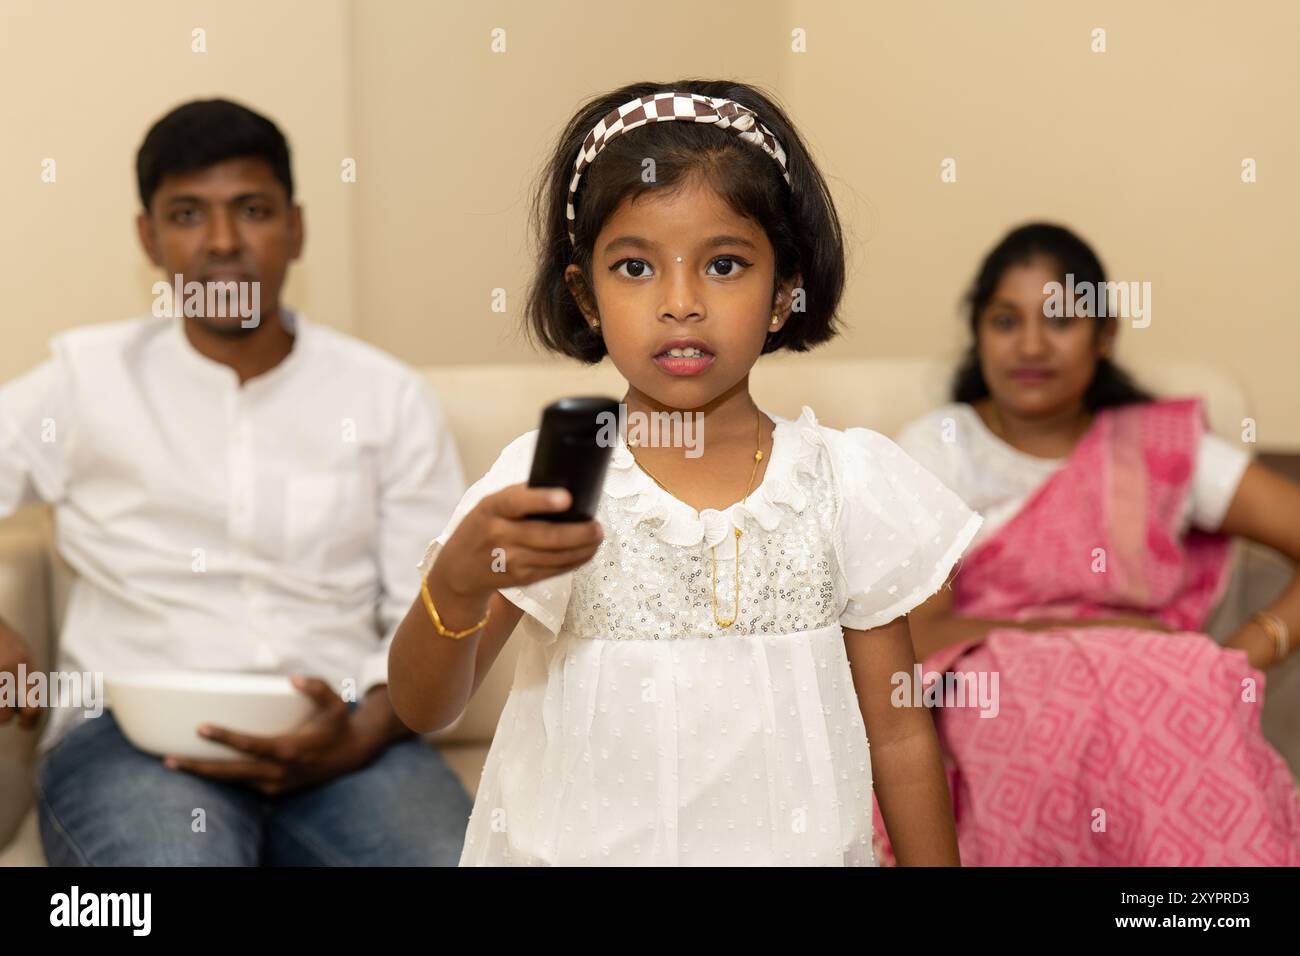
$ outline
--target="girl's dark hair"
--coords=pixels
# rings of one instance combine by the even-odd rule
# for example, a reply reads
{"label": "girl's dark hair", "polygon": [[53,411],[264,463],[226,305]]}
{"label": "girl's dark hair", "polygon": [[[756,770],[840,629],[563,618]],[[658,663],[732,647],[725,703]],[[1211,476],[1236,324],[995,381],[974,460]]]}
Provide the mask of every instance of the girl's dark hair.
{"label": "girl's dark hair", "polygon": [[[1040,256],[1052,259],[1063,282],[1066,274],[1073,274],[1075,287],[1091,282],[1099,291],[1106,280],[1104,267],[1093,249],[1081,238],[1065,227],[1046,223],[1031,223],[1012,230],[987,255],[966,298],[972,339],[977,340],[979,316],[987,306],[1006,271]],[[1128,374],[1107,358],[1100,358],[1082,401],[1089,411],[1152,400],[1152,396],[1136,384]],[[990,392],[981,369],[976,341],[972,342],[954,377],[952,396],[955,401],[971,403],[989,396]],[[1097,315],[1095,333],[1100,335],[1102,318]]]}
{"label": "girl's dark hair", "polygon": [[[742,83],[688,79],[670,83],[638,82],[599,96],[585,103],[564,128],[537,183],[531,221],[539,244],[538,261],[527,299],[525,328],[543,347],[594,365],[607,354],[602,336],[587,324],[564,279],[565,268],[571,264],[580,266],[587,290],[594,289],[591,270],[594,241],[607,218],[627,196],[637,196],[653,189],[671,189],[692,174],[702,174],[739,214],[752,218],[764,229],[774,249],[776,283],[800,274],[805,310],[794,312],[780,331],[768,335],[762,353],[784,348],[803,352],[837,335],[836,315],[846,276],[841,226],[825,182],[788,116],[769,95]],[[575,199],[575,246],[568,239],[566,203],[575,160],[590,129],[619,105],[644,95],[668,90],[730,99],[753,110],[784,147],[791,184],[787,187],[778,165],[764,150],[713,124],[674,121],[650,123],[614,138],[583,173]],[[654,159],[654,183],[642,179],[645,159]]]}

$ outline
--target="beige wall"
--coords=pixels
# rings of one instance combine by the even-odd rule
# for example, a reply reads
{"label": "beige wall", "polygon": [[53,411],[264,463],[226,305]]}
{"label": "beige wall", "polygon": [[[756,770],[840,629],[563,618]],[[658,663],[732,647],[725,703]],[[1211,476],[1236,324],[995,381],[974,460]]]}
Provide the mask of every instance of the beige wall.
{"label": "beige wall", "polygon": [[[117,318],[147,308],[152,275],[133,242],[131,159],[148,122],[183,98],[220,92],[246,101],[274,117],[290,136],[309,223],[308,252],[293,277],[289,299],[320,320],[355,332],[414,363],[536,360],[515,331],[528,273],[527,200],[534,175],[554,134],[582,98],[626,81],[705,74],[756,81],[777,90],[825,164],[852,239],[852,273],[844,314],[851,329],[826,354],[890,356],[953,352],[964,342],[956,304],[981,255],[1007,227],[1030,218],[1054,218],[1078,229],[1097,246],[1114,279],[1152,282],[1152,325],[1122,334],[1121,355],[1211,357],[1248,388],[1264,447],[1300,449],[1300,394],[1291,371],[1300,353],[1300,181],[1300,129],[1295,125],[1300,9],[1285,0],[1244,8],[1209,2],[1143,4],[724,2],[661,1],[653,18],[620,4],[371,2],[133,3],[128,18],[106,4],[6,2],[0,9],[0,80],[9,92],[0,103],[6,148],[0,151],[0,264],[8,297],[0,380],[40,360],[49,332],[73,324]],[[58,158],[59,183],[40,183],[40,160]],[[190,29],[208,29],[208,54],[190,53]],[[341,183],[339,163],[355,156],[359,182]],[[1258,161],[1258,183],[1239,181],[1244,157]],[[1107,53],[1089,51],[1092,28],[1107,30]],[[506,28],[507,53],[489,51],[493,27]],[[506,288],[510,313],[491,312],[490,295]],[[940,162],[957,160],[957,183],[940,182]],[[807,31],[807,53],[791,51],[791,30]]]}
{"label": "beige wall", "polygon": [[[812,130],[839,185],[840,208],[859,235],[847,313],[856,328],[838,347],[852,354],[918,355],[965,342],[955,308],[981,257],[1009,226],[1033,218],[1057,219],[1081,232],[1098,250],[1111,278],[1152,282],[1152,324],[1120,332],[1120,355],[1213,358],[1246,387],[1258,422],[1261,446],[1300,449],[1300,266],[1300,126],[1294,121],[1300,89],[1300,5],[1278,1],[1248,8],[1227,3],[793,3],[789,20],[809,30],[809,53],[787,57],[781,83],[795,114]],[[1258,182],[1246,186],[1240,178],[1242,158],[1257,159]],[[940,182],[940,162],[948,156],[957,160],[957,182]],[[1107,53],[1093,54],[1089,48],[1092,28],[1106,29]]]}
{"label": "beige wall", "polygon": [[[286,297],[325,324],[355,329],[352,194],[339,180],[340,159],[351,149],[351,73],[344,0],[181,2],[135,0],[128,4],[67,0],[4,0],[0,5],[0,196],[0,277],[6,297],[0,344],[0,381],[32,366],[46,355],[49,335],[67,327],[149,313],[152,283],[161,278],[138,248],[133,220],[139,208],[134,175],[135,154],[149,126],[170,108],[187,99],[220,95],[246,102],[273,118],[290,139],[297,190],[306,206],[309,234],[303,261],[292,271]],[[191,52],[192,30],[205,29],[207,53]],[[56,182],[42,183],[42,162],[55,159]]]}
{"label": "beige wall", "polygon": [[[517,333],[528,274],[527,218],[531,187],[548,148],[580,102],[602,90],[642,79],[670,80],[696,73],[717,73],[776,85],[783,5],[773,2],[748,3],[742,16],[735,4],[673,2],[662,5],[674,14],[647,17],[625,4],[533,3],[512,2],[355,4],[352,10],[356,129],[359,146],[358,252],[359,330],[363,336],[417,364],[539,359]],[[491,297],[495,288],[506,289],[508,313],[492,312]],[[503,27],[507,52],[490,51],[491,32]],[[582,12],[565,23],[554,11],[566,8]],[[611,43],[608,38],[628,35],[635,25],[635,41]]]}

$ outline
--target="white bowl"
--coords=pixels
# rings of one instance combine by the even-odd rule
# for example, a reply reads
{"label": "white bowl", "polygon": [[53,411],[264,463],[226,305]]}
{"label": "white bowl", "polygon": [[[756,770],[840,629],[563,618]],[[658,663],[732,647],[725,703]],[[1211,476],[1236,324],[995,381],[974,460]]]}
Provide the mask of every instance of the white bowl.
{"label": "white bowl", "polygon": [[313,700],[294,687],[287,676],[214,672],[138,672],[105,676],[106,701],[127,739],[140,750],[159,756],[172,755],[202,759],[229,759],[247,755],[226,745],[197,735],[197,728],[205,723],[261,737],[288,733],[304,721],[316,708]]}

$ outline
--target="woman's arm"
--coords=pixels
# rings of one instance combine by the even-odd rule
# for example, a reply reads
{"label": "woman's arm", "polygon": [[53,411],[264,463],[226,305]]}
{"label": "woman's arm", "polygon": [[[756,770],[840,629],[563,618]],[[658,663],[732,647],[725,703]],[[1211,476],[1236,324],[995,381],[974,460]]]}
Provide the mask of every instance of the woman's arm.
{"label": "woman's arm", "polygon": [[956,616],[953,612],[954,604],[950,577],[949,582],[927,601],[913,610],[909,618],[909,628],[915,655],[918,660],[924,660],[943,648],[970,641],[981,641],[1000,622]]}
{"label": "woman's arm", "polygon": [[955,644],[983,641],[992,630],[1003,628],[1033,631],[1064,627],[1133,627],[1168,632],[1168,627],[1158,620],[1137,615],[1121,617],[1075,618],[996,619],[964,617],[955,614],[952,589],[946,584],[942,589],[909,615],[912,639],[917,659],[924,660],[939,650]]}
{"label": "woman's arm", "polygon": [[[1251,463],[1243,474],[1220,529],[1225,534],[1239,536],[1274,549],[1289,559],[1294,566],[1300,565],[1300,487],[1258,463]],[[1275,643],[1257,620],[1247,621],[1225,644],[1245,650],[1252,666],[1262,669],[1278,662]],[[1289,654],[1300,644],[1300,575],[1294,575],[1291,582],[1279,598],[1263,610],[1280,618],[1290,631]]]}
{"label": "woman's arm", "polygon": [[943,768],[941,749],[930,714],[923,706],[893,706],[893,675],[902,673],[911,681],[915,659],[905,616],[883,626],[869,630],[845,629],[846,649],[870,747],[873,783],[896,858],[904,866],[960,865],[951,800]]}

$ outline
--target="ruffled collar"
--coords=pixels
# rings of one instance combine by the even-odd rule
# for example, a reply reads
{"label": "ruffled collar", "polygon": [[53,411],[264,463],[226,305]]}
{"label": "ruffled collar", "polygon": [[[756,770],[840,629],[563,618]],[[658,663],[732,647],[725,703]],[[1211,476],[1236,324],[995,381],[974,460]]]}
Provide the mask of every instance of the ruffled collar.
{"label": "ruffled collar", "polygon": [[[762,480],[747,498],[721,511],[710,508],[699,511],[664,490],[637,464],[621,433],[613,450],[604,488],[606,493],[619,501],[626,512],[635,516],[633,528],[650,521],[659,525],[659,538],[679,547],[713,547],[734,538],[733,527],[752,532],[752,522],[769,532],[776,529],[787,515],[804,511],[808,504],[808,494],[799,481],[800,474],[815,477],[817,460],[825,438],[813,412],[806,404],[797,419],[786,419],[766,412],[775,422],[772,451]],[[717,557],[721,560],[735,555],[732,545],[719,549]],[[741,534],[740,551],[745,552],[750,534]]]}

